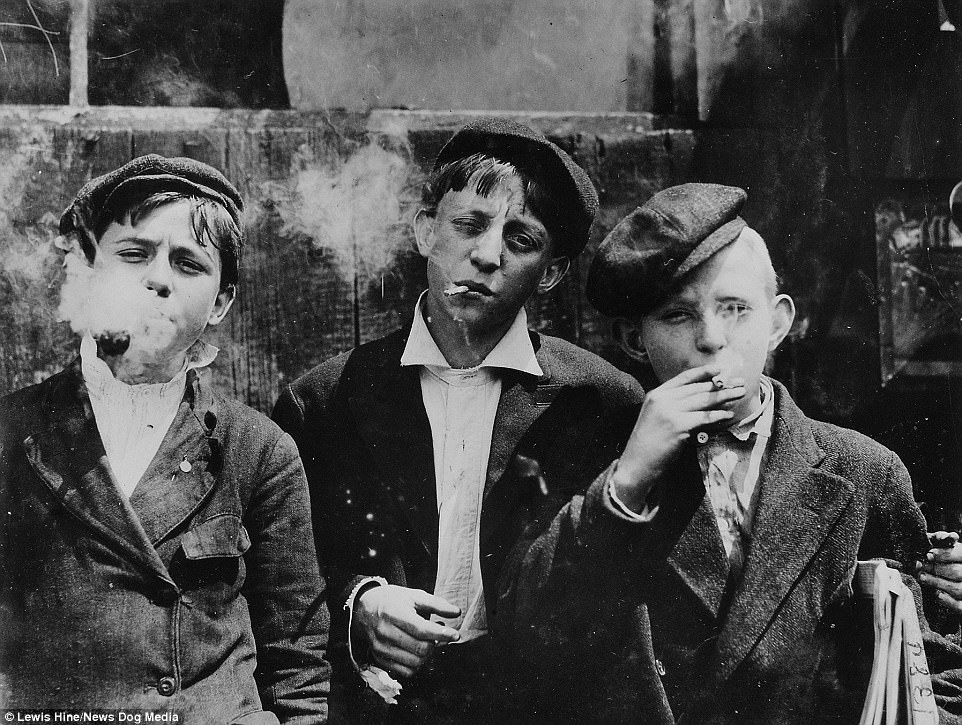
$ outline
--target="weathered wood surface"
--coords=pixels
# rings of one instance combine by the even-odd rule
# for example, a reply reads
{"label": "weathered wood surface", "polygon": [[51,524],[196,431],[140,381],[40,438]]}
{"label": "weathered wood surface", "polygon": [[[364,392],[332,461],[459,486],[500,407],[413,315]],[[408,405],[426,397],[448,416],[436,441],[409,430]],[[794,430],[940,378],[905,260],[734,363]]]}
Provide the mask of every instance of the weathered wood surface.
{"label": "weathered wood surface", "polygon": [[[232,111],[185,109],[96,108],[76,113],[53,107],[1,107],[0,112],[0,188],[3,192],[0,285],[0,393],[40,380],[75,355],[75,337],[55,316],[61,272],[54,244],[58,216],[83,182],[137,155],[151,152],[196,157],[226,172],[247,199],[246,230],[239,298],[226,325],[211,332],[210,339],[222,348],[214,375],[222,390],[264,411],[270,408],[282,384],[330,356],[395,329],[410,313],[423,284],[423,264],[415,251],[409,226],[429,164],[449,135],[473,115],[382,112],[369,114]],[[657,130],[664,120],[649,114],[570,115],[545,113],[517,115],[548,133],[590,171],[601,192],[604,208],[591,248],[616,220],[659,188],[684,179],[693,142],[689,130]],[[606,326],[584,301],[582,290],[590,250],[559,289],[530,303],[532,325],[600,350],[606,345]]]}

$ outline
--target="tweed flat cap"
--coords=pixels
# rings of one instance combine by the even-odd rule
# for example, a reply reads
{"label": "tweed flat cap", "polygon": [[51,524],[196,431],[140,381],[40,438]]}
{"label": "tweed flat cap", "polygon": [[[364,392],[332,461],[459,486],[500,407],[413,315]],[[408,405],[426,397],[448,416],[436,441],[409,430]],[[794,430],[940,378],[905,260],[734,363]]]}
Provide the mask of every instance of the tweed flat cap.
{"label": "tweed flat cap", "polygon": [[120,191],[129,192],[135,189],[146,191],[181,191],[211,199],[223,205],[239,227],[243,201],[238,191],[219,171],[204,163],[185,157],[165,157],[151,153],[134,159],[115,170],[86,182],[60,218],[60,230],[63,235],[78,230],[90,243],[94,242],[92,232],[94,223],[109,200]]}
{"label": "tweed flat cap", "polygon": [[631,317],[646,313],[658,305],[683,277],[738,237],[747,224],[738,214],[747,198],[746,192],[739,188],[713,184],[691,183],[664,189],[619,222],[604,239],[589,270],[586,291],[589,300],[600,312],[613,317]]}
{"label": "tweed flat cap", "polygon": [[561,244],[562,252],[571,257],[577,256],[587,244],[590,228],[599,207],[598,195],[588,175],[570,157],[567,153],[540,133],[518,122],[501,118],[482,118],[465,125],[443,147],[435,161],[434,170],[452,161],[478,153],[488,155],[511,164],[546,186],[551,192],[559,210],[560,218],[551,221],[564,237]]}

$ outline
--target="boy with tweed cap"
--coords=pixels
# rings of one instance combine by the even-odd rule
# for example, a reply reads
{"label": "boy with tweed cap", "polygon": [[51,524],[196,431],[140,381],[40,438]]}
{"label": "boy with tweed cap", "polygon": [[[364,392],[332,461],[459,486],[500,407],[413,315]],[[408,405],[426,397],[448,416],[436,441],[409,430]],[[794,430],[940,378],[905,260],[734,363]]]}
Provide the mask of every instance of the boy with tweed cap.
{"label": "boy with tweed cap", "polygon": [[[626,354],[648,365],[660,385],[648,392],[619,458],[585,492],[562,510],[549,530],[514,560],[501,606],[514,612],[513,631],[531,665],[561,655],[576,663],[564,676],[578,678],[582,700],[543,697],[544,713],[574,719],[588,707],[598,722],[775,723],[858,722],[865,691],[864,649],[865,610],[853,607],[852,578],[857,560],[883,557],[899,568],[917,599],[921,592],[911,573],[929,547],[907,471],[894,453],[858,433],[806,418],[780,383],[764,376],[766,360],[790,330],[795,313],[792,298],[780,293],[764,240],[739,215],[747,196],[742,189],[709,184],[688,184],[661,191],[621,221],[603,242],[589,274],[587,294],[594,306],[615,319],[614,332]],[[962,711],[962,649],[922,625],[937,699],[946,723]]]}
{"label": "boy with tweed cap", "polygon": [[61,217],[61,229],[72,250],[60,309],[81,336],[80,356],[62,373],[0,399],[0,707],[81,710],[103,709],[146,710],[169,721],[196,723],[317,723],[327,718],[328,672],[325,656],[328,621],[314,547],[305,477],[293,441],[263,415],[215,393],[204,370],[218,351],[199,339],[207,327],[222,323],[235,297],[243,204],[237,190],[216,170],[195,160],[149,155],[87,183]]}
{"label": "boy with tweed cap", "polygon": [[597,475],[605,462],[589,445],[611,412],[640,399],[638,384],[597,357],[565,341],[529,330],[523,305],[531,295],[554,289],[584,246],[599,202],[590,179],[562,149],[529,127],[507,119],[476,120],[458,131],[439,152],[413,224],[418,250],[427,261],[427,286],[405,328],[321,364],[285,389],[273,415],[296,440],[310,480],[319,550],[332,593],[334,690],[337,715],[361,721],[504,722],[515,684],[501,677],[507,662],[490,633],[499,615],[495,598],[502,562],[528,522],[540,515],[550,517],[573,492],[567,486]]}

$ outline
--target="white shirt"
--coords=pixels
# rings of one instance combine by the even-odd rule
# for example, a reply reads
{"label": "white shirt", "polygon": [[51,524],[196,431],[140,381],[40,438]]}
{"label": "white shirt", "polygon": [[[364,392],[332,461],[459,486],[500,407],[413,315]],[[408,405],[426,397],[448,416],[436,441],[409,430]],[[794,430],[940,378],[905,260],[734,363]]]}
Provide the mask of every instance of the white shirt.
{"label": "white shirt", "polygon": [[481,511],[494,423],[501,394],[501,369],[507,368],[538,376],[543,375],[528,334],[525,309],[521,309],[506,334],[478,366],[466,369],[452,369],[436,344],[423,317],[423,293],[418,302],[410,335],[401,358],[401,366],[419,365],[422,397],[432,433],[439,521],[438,567],[434,593],[461,608],[461,616],[441,621],[459,631],[461,643],[486,634],[487,628],[483,585],[481,577],[479,540]]}
{"label": "white shirt", "polygon": [[122,494],[128,499],[154,457],[175,417],[184,394],[188,370],[208,366],[217,355],[218,349],[198,340],[189,350],[182,370],[166,383],[129,385],[116,379],[109,367],[97,354],[97,343],[87,333],[81,340],[80,351],[82,371],[97,426],[104,444],[109,464]]}

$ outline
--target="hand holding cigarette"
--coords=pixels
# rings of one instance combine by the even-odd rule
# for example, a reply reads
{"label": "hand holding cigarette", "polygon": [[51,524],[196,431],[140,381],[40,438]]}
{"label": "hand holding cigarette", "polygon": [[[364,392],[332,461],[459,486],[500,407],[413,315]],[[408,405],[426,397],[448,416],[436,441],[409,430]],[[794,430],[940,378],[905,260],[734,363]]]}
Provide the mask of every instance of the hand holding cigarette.
{"label": "hand holding cigarette", "polygon": [[939,601],[947,607],[962,615],[962,546],[959,542],[959,534],[955,532],[939,531],[927,534],[931,548],[925,555],[925,561],[918,563],[920,581],[935,590]]}
{"label": "hand holding cigarette", "polygon": [[716,365],[706,365],[684,371],[646,394],[639,416],[614,474],[613,483],[621,500],[632,510],[642,511],[651,488],[659,481],[695,430],[725,423],[733,417],[733,412],[724,406],[745,395],[744,381],[738,378],[724,378]]}

